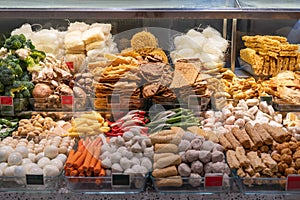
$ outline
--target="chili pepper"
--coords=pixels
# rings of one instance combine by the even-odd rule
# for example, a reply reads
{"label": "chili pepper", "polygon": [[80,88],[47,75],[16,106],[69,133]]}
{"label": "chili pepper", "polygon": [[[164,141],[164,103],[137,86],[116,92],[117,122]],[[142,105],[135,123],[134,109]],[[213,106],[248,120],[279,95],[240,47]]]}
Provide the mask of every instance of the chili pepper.
{"label": "chili pepper", "polygon": [[138,113],[141,115],[146,115],[146,111],[141,111],[141,109]]}
{"label": "chili pepper", "polygon": [[150,119],[149,121],[149,118],[145,117],[144,120],[144,124],[149,123]]}
{"label": "chili pepper", "polygon": [[121,131],[121,128],[117,126],[113,126],[115,127],[112,127],[112,131],[115,132]]}
{"label": "chili pepper", "polygon": [[119,132],[108,132],[104,134],[107,136],[112,137],[123,136],[123,133],[125,132],[121,131]]}
{"label": "chili pepper", "polygon": [[109,124],[108,125],[110,126],[114,123],[108,120],[105,121]]}

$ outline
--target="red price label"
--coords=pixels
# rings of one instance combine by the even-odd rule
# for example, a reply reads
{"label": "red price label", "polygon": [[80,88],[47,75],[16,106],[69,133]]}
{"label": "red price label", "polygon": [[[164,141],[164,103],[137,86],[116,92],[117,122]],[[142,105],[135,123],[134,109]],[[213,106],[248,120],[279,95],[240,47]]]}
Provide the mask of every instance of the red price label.
{"label": "red price label", "polygon": [[9,106],[13,105],[13,98],[9,96],[2,96],[1,99],[1,104],[4,105]]}
{"label": "red price label", "polygon": [[289,176],[288,174],[286,186],[286,190],[300,190],[300,175],[294,174],[290,174]]}
{"label": "red price label", "polygon": [[61,100],[62,105],[72,105],[74,101],[74,100],[73,96],[63,96],[62,95]]}
{"label": "red price label", "polygon": [[223,185],[223,175],[219,174],[221,175],[206,175],[205,178],[205,187],[222,187]]}
{"label": "red price label", "polygon": [[74,65],[73,62],[66,62],[66,64],[71,71],[75,70],[74,69]]}

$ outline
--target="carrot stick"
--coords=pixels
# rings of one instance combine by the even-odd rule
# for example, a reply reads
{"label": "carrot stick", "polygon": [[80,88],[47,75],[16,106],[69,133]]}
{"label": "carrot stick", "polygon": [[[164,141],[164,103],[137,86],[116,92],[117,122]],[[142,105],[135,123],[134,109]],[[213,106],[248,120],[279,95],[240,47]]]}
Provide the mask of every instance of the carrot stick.
{"label": "carrot stick", "polygon": [[68,156],[65,166],[68,166],[66,167],[71,166],[72,166],[72,162],[71,161],[74,156],[75,152],[75,150],[73,149],[71,149]]}
{"label": "carrot stick", "polygon": [[101,168],[99,175],[100,176],[105,176],[106,174],[105,169],[103,168]]}
{"label": "carrot stick", "polygon": [[92,171],[86,171],[86,175],[87,177],[91,177],[92,175]]}
{"label": "carrot stick", "polygon": [[81,166],[84,161],[88,151],[87,150],[86,148],[82,153],[80,152],[81,155],[78,157],[78,160],[77,158],[73,164],[73,166],[76,170],[77,169]]}
{"label": "carrot stick", "polygon": [[94,150],[93,157],[88,168],[88,170],[93,171],[95,166],[96,166],[98,160],[100,155],[101,150],[100,147],[96,146],[95,146]]}
{"label": "carrot stick", "polygon": [[70,174],[70,172],[74,170],[74,168],[72,167],[67,167],[65,170],[66,172]]}
{"label": "carrot stick", "polygon": [[87,151],[87,152],[84,162],[83,167],[84,171],[87,171],[93,156],[93,152],[89,151],[93,148],[89,148]]}
{"label": "carrot stick", "polygon": [[82,139],[80,139],[77,144],[77,151],[83,151],[84,147],[84,140]]}
{"label": "carrot stick", "polygon": [[[99,185],[103,183],[104,179],[102,178],[96,178],[95,183],[97,185]],[[106,172],[105,174],[105,169],[103,168],[101,168],[100,173],[96,175],[94,175],[100,177],[101,176],[105,176]]]}
{"label": "carrot stick", "polygon": [[65,171],[65,176],[70,176],[70,173],[66,172]]}
{"label": "carrot stick", "polygon": [[78,169],[79,174],[80,173],[84,173],[83,165],[81,165]]}
{"label": "carrot stick", "polygon": [[78,175],[78,171],[76,170],[74,170],[70,172],[70,176],[77,176]]}
{"label": "carrot stick", "polygon": [[94,173],[97,173],[95,174],[100,173],[101,169],[101,162],[102,161],[98,160],[96,166],[94,168]]}
{"label": "carrot stick", "polygon": [[78,142],[78,147],[83,145],[83,139],[80,139]]}
{"label": "carrot stick", "polygon": [[70,158],[69,163],[66,163],[66,166],[71,167],[72,167],[75,161],[81,156],[82,152],[80,151],[76,151],[74,155]]}

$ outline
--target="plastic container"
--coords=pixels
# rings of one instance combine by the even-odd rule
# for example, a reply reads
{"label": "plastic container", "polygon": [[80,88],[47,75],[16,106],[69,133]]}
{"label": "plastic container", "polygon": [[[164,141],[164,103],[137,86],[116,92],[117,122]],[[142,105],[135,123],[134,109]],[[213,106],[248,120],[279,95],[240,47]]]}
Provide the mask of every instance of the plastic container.
{"label": "plastic container", "polygon": [[28,110],[29,104],[29,99],[25,98],[14,98],[5,96],[1,96],[1,115],[6,116],[12,116],[16,114],[16,113],[20,113],[20,112]]}
{"label": "plastic container", "polygon": [[90,98],[90,100],[92,107],[93,110],[103,111],[118,110],[122,111],[125,110],[127,111],[132,110],[147,110],[147,109],[149,105],[149,99],[142,98],[138,99],[122,99],[120,96],[119,98],[121,99],[111,102],[113,100],[108,100],[108,98]]}
{"label": "plastic container", "polygon": [[73,104],[72,102],[68,103],[63,103],[61,99],[54,101],[50,99],[44,98],[32,98],[29,100],[33,110],[38,111],[70,111],[74,110],[75,111],[82,111],[87,110],[87,108],[89,104],[89,99],[87,98],[73,98]]}
{"label": "plastic container", "polygon": [[[152,176],[151,177],[152,182],[156,192],[161,193],[194,193],[207,194],[222,193],[231,191],[233,187],[234,183],[234,179],[233,177],[223,176],[215,175],[217,176],[210,176],[202,177],[199,179],[194,178],[194,179],[187,177],[181,177],[182,185],[178,184],[179,181],[180,182],[179,178],[175,178],[171,177],[167,178],[156,178]],[[177,184],[173,185],[176,181],[178,183]],[[210,179],[206,177],[211,177],[211,179]],[[171,183],[170,185],[166,183]],[[219,178],[224,177],[221,179]]]}
{"label": "plastic container", "polygon": [[268,193],[269,194],[285,194],[296,193],[300,194],[300,176],[298,175],[289,175],[288,178],[237,178],[237,181],[240,192],[246,194]]}
{"label": "plastic container", "polygon": [[60,187],[62,182],[62,178],[61,173],[60,175],[52,177],[45,177],[41,175],[35,176],[37,175],[31,175],[24,177],[14,177],[0,176],[0,191],[4,192],[7,191],[11,191],[9,192],[16,191],[33,191],[46,192],[58,190]]}
{"label": "plastic container", "polygon": [[71,191],[76,192],[93,193],[118,194],[139,193],[144,191],[146,183],[148,176],[140,175],[130,175],[127,184],[125,180],[125,183],[113,184],[113,177],[111,176],[97,177],[78,177],[64,176],[64,178],[67,188]]}

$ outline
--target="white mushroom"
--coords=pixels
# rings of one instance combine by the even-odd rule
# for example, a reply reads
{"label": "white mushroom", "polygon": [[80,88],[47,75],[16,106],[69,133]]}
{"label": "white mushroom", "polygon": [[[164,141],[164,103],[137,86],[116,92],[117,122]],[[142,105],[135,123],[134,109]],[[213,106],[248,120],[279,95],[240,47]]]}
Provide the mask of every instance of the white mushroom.
{"label": "white mushroom", "polygon": [[11,153],[8,157],[8,165],[20,165],[22,162],[22,155],[18,152],[15,152]]}
{"label": "white mushroom", "polygon": [[60,173],[60,171],[56,166],[52,165],[45,165],[43,169],[43,172],[44,176],[50,177],[54,177],[59,175]]}
{"label": "white mushroom", "polygon": [[46,165],[50,164],[50,159],[48,157],[44,157],[40,159],[37,164],[38,164],[39,167],[42,168]]}
{"label": "white mushroom", "polygon": [[46,146],[44,150],[44,155],[49,158],[51,159],[54,158],[59,154],[58,149],[56,146],[52,145],[48,146]]}

